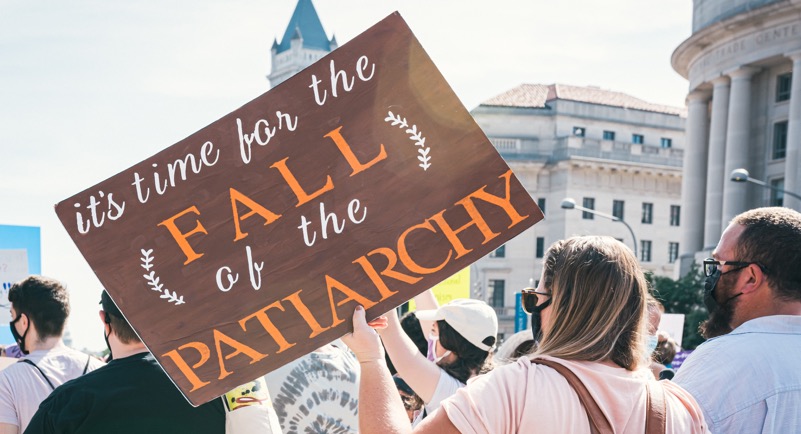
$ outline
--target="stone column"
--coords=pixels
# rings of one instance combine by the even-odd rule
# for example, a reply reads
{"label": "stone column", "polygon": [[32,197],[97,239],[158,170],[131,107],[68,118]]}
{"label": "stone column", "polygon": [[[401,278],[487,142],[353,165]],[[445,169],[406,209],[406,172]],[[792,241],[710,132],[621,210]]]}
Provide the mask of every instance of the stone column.
{"label": "stone column", "polygon": [[722,214],[724,171],[726,144],[726,138],[729,104],[729,77],[723,76],[712,81],[714,86],[713,90],[709,142],[709,146],[706,188],[706,202],[704,240],[704,250],[712,250],[718,243],[722,230]]}
{"label": "stone column", "polygon": [[[790,192],[801,194],[801,51],[792,52],[786,55],[793,60],[793,67],[789,113],[785,170],[784,189]],[[801,201],[789,195],[784,195],[782,204],[786,207],[801,211]]]}
{"label": "stone column", "polygon": [[727,74],[731,79],[730,101],[726,140],[725,168],[723,190],[723,205],[722,224],[727,225],[733,217],[747,209],[746,196],[746,183],[731,182],[729,178],[732,171],[738,168],[753,170],[749,163],[749,156],[751,93],[751,78],[759,69],[751,67],[742,67]]}
{"label": "stone column", "polygon": [[706,186],[707,180],[707,164],[709,129],[708,109],[709,93],[696,90],[690,93],[687,98],[688,104],[688,113],[686,127],[686,143],[684,151],[682,181],[682,197],[681,216],[682,235],[680,246],[682,257],[688,256],[693,257],[695,253],[703,249],[703,240]]}

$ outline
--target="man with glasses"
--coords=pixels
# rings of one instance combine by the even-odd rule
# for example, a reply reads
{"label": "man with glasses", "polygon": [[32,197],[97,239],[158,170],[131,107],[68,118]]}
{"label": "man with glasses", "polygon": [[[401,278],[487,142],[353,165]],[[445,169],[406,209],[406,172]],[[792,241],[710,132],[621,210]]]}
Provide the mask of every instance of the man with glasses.
{"label": "man with glasses", "polygon": [[680,368],[674,380],[693,395],[702,408],[711,432],[766,433],[781,433],[798,432],[801,426],[801,313],[801,213],[787,208],[772,207],[751,210],[736,216],[723,233],[712,258],[704,260],[705,288],[705,303],[710,312],[709,319],[701,325],[702,334],[709,340],[697,348]]}

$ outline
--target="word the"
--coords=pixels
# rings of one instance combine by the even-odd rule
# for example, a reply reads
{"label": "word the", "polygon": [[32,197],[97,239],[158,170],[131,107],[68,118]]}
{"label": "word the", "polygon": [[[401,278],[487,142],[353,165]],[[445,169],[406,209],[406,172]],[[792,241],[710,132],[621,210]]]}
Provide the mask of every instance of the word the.
{"label": "word the", "polygon": [[[240,118],[236,118],[240,148],[240,153],[242,161],[247,164],[251,161],[252,145],[254,142],[261,146],[266,146],[276,134],[276,126],[270,126],[269,120],[260,119],[254,123],[252,134],[246,134],[243,130],[243,124]],[[283,130],[285,125],[287,130],[293,131],[297,128],[298,117],[287,114],[280,111],[276,111],[275,115],[278,120],[278,130]]]}
{"label": "word the", "polygon": [[[257,215],[264,219],[264,226],[270,225],[281,218],[282,214],[276,214],[243,193],[233,188],[229,188],[229,193],[234,226],[234,242],[239,241],[247,237],[248,233],[241,230],[240,222],[253,216]],[[188,238],[194,234],[209,234],[199,219],[195,219],[195,228],[187,232],[182,231],[177,224],[177,220],[183,216],[191,213],[200,216],[200,210],[194,205],[161,222],[157,226],[164,226],[170,233],[186,257],[185,266],[204,255],[198,252],[188,243]],[[326,175],[324,186],[309,194],[300,184],[295,176],[290,170],[287,164],[288,156],[269,167],[278,170],[297,199],[296,208],[333,189],[334,185],[330,175]],[[365,163],[360,162],[341,133],[341,125],[324,136],[331,139],[352,169],[350,177],[366,170],[387,157],[384,145],[380,143],[380,150],[377,156]],[[249,209],[244,213],[240,213],[240,207]]]}
{"label": "word the", "polygon": [[[333,58],[330,62],[330,83],[331,93],[334,98],[338,97],[337,89],[340,82],[345,92],[350,92],[354,85],[355,77],[349,77],[345,71],[336,69]],[[375,63],[369,64],[369,59],[363,55],[357,60],[356,67],[356,74],[362,82],[366,82],[373,78],[375,70]],[[320,106],[325,104],[329,92],[323,87],[321,96],[319,83],[323,82],[313,74],[311,76],[312,82],[309,88],[313,89],[316,104]],[[372,66],[369,75],[365,75],[365,71],[368,66]]]}
{"label": "word the", "polygon": [[[337,235],[343,232],[346,222],[344,218],[340,220],[334,212],[326,213],[324,203],[320,202],[320,216],[321,234],[323,239],[328,239],[327,227],[330,222],[333,230]],[[359,219],[355,216],[359,210],[361,202],[357,199],[353,199],[348,206],[348,217],[353,224],[360,224],[365,220],[367,213],[366,206]],[[309,239],[309,232],[308,227],[312,222],[307,220],[305,216],[301,216],[301,223],[298,227],[303,232],[304,243],[308,246],[313,246],[316,240],[317,234],[316,230],[311,231],[311,239]]]}
{"label": "word the", "polygon": [[[167,177],[163,180],[157,171],[153,171],[153,179],[155,190],[158,195],[162,195],[171,187],[176,187],[176,173],[180,170],[180,181],[186,181],[187,177],[187,169],[190,165],[194,174],[199,174],[204,167],[210,167],[214,165],[218,162],[220,152],[219,149],[215,149],[212,142],[208,141],[202,144],[197,160],[193,154],[188,154],[182,159],[177,159],[172,163],[167,163]],[[131,185],[135,186],[139,202],[143,204],[147,202],[150,196],[150,187],[142,188],[142,182],[144,178],[140,176],[138,172],[134,172],[134,181]],[[158,170],[158,163],[153,163],[152,167]],[[214,153],[213,160],[208,159]]]}

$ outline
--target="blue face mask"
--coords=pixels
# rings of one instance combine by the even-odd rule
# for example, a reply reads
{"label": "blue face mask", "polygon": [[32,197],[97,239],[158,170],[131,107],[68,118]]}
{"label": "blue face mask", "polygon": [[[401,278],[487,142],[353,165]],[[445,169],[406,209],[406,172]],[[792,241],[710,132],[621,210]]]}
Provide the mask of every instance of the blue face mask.
{"label": "blue face mask", "polygon": [[655,335],[649,335],[646,340],[646,355],[649,359],[651,355],[652,355],[658,344],[658,337]]}

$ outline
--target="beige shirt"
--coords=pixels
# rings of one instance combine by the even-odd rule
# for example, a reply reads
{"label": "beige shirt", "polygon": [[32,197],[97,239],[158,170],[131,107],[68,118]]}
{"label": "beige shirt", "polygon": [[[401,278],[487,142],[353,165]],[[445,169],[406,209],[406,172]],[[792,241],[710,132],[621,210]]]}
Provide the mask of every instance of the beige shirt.
{"label": "beige shirt", "polygon": [[[577,395],[561,374],[546,366],[533,364],[525,357],[516,362],[497,368],[491,372],[471,380],[451,398],[442,403],[442,408],[456,428],[463,433],[545,433],[562,432],[578,434],[590,433],[588,416]],[[580,378],[607,417],[617,433],[644,433],[647,404],[646,381],[655,381],[647,369],[634,372],[593,362],[574,362],[545,357],[565,365]],[[674,383],[663,381],[667,408],[666,433],[707,433],[700,407],[689,394]]]}
{"label": "beige shirt", "polygon": [[[20,434],[24,431],[40,404],[53,390],[43,376],[35,367],[25,363],[17,362],[0,372],[0,423],[18,426]],[[85,366],[88,373],[104,365],[103,362],[78,351],[72,349],[62,344],[57,346],[50,350],[43,350],[33,351],[22,358],[33,361],[42,370],[54,387],[58,387],[62,384],[83,374]]]}

